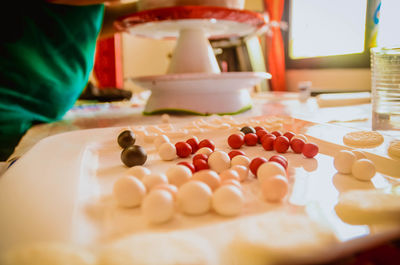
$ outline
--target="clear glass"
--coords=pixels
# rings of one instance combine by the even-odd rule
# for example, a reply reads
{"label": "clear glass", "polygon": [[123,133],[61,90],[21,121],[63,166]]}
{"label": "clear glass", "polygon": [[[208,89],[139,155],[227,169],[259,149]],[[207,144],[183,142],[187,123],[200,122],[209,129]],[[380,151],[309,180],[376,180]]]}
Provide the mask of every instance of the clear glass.
{"label": "clear glass", "polygon": [[372,89],[372,129],[375,130],[392,131],[393,134],[400,135],[400,45],[397,47],[379,47],[371,49],[371,67]]}

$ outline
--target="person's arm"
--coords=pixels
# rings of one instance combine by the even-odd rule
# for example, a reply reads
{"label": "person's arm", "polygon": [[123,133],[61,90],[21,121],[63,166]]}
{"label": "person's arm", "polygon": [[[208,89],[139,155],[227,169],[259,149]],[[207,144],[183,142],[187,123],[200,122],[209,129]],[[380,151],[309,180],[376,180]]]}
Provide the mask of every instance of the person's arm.
{"label": "person's arm", "polygon": [[116,31],[113,24],[116,19],[122,16],[137,12],[137,2],[121,2],[121,0],[106,0],[108,1],[102,0],[48,0],[48,2],[53,4],[74,5],[85,5],[98,4],[105,3],[105,10],[102,28],[100,34],[99,38],[105,38],[113,36]]}

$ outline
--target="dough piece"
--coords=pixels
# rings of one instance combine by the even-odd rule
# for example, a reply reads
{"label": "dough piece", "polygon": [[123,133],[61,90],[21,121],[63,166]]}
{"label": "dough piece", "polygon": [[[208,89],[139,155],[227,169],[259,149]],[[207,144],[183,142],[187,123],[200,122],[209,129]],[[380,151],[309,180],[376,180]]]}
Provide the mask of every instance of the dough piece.
{"label": "dough piece", "polygon": [[342,174],[350,174],[352,171],[352,167],[355,161],[356,161],[356,157],[354,153],[350,151],[344,150],[340,150],[334,158],[334,166],[337,171]]}
{"label": "dough piece", "polygon": [[375,166],[373,162],[367,159],[360,159],[356,161],[355,161],[352,167],[352,175],[356,178],[363,181],[368,181],[372,179],[375,175],[376,171]]}
{"label": "dough piece", "polygon": [[235,186],[231,185],[224,185],[219,188],[213,193],[212,200],[212,206],[215,211],[219,214],[225,216],[235,216],[240,214],[242,210],[244,202],[244,198],[243,194],[241,190]]}
{"label": "dough piece", "polygon": [[171,193],[165,190],[159,189],[155,189],[148,194],[144,199],[141,208],[143,214],[146,219],[149,223],[155,224],[159,224],[164,223],[170,220],[174,213],[174,201],[173,197]]}
{"label": "dough piece", "polygon": [[66,264],[83,265],[92,265],[96,264],[96,257],[91,253],[80,246],[76,246],[59,243],[35,243],[26,245],[25,245],[11,249],[4,253],[0,257],[0,264],[5,265],[62,265]]}
{"label": "dough piece", "polygon": [[169,183],[178,187],[179,187],[185,183],[192,177],[192,173],[190,169],[188,167],[180,165],[174,165],[167,169],[166,173]]}
{"label": "dough piece", "polygon": [[218,264],[216,254],[210,243],[202,237],[190,231],[181,232],[141,234],[131,236],[104,248],[100,254],[98,265],[108,265],[171,265],[184,264],[187,265],[194,265],[205,264],[214,265]]}
{"label": "dough piece", "polygon": [[400,140],[395,140],[391,142],[389,146],[388,151],[389,155],[396,156],[394,157],[399,157],[400,159]]}
{"label": "dough piece", "polygon": [[212,191],[208,185],[200,181],[194,180],[186,183],[182,185],[178,191],[177,198],[178,204],[180,209],[185,213],[191,215],[199,215],[204,214],[208,212],[211,206]]}
{"label": "dough piece", "polygon": [[400,194],[392,193],[386,193],[376,190],[352,190],[339,195],[338,203],[335,208],[337,214],[344,222],[357,225],[366,224],[391,223],[399,223],[400,219]]}
{"label": "dough piece", "polygon": [[378,132],[374,131],[354,131],[356,132],[351,132],[346,134],[343,138],[343,141],[345,145],[352,146],[362,148],[369,148],[378,146],[383,143],[384,139],[382,135]]}
{"label": "dough piece", "polygon": [[146,194],[146,188],[144,184],[140,180],[135,177],[131,176],[125,176],[120,178],[114,183],[113,190],[113,194],[119,206],[126,207],[136,207],[140,205],[143,199]]}

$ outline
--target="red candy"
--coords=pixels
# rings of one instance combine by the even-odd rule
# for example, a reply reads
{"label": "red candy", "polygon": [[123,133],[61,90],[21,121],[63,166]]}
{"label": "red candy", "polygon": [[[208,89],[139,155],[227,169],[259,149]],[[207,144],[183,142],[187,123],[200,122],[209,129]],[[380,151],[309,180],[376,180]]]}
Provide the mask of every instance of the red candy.
{"label": "red candy", "polygon": [[264,127],[260,126],[255,126],[254,128],[256,132],[260,130],[262,130],[266,131],[266,129]]}
{"label": "red candy", "polygon": [[202,159],[198,159],[194,161],[193,160],[193,164],[196,172],[204,169],[209,169],[209,166],[207,161]]}
{"label": "red candy", "polygon": [[193,162],[198,159],[202,159],[203,160],[208,161],[208,156],[205,154],[195,154],[197,155],[193,156],[192,160]]}
{"label": "red candy", "polygon": [[228,137],[228,144],[231,148],[235,149],[239,149],[244,143],[245,141],[243,135],[239,134],[233,134]]}
{"label": "red candy", "polygon": [[284,133],[283,136],[287,137],[289,141],[295,136],[295,133],[291,132],[292,131],[288,131]]}
{"label": "red candy", "polygon": [[296,153],[302,153],[304,145],[305,145],[305,141],[301,139],[297,138],[295,138],[290,141],[290,146],[292,150]]}
{"label": "red candy", "polygon": [[261,141],[263,137],[264,136],[268,134],[269,133],[265,130],[259,129],[261,130],[256,131],[256,135],[258,136],[258,142],[260,143],[263,141]]}
{"label": "red candy", "polygon": [[191,147],[188,143],[184,142],[177,142],[175,145],[176,149],[176,153],[178,157],[184,158],[188,157],[192,152],[192,148]]}
{"label": "red candy", "polygon": [[250,163],[249,167],[251,172],[257,177],[256,173],[260,165],[269,161],[266,158],[262,157],[257,157],[253,159]]}
{"label": "red candy", "polygon": [[195,169],[194,165],[186,161],[181,161],[183,162],[179,162],[178,165],[182,165],[187,167],[192,171],[190,172],[195,173]]}
{"label": "red candy", "polygon": [[276,136],[276,137],[281,136],[282,136],[282,133],[279,131],[274,131],[270,133]]}
{"label": "red candy", "polygon": [[243,151],[237,150],[233,150],[228,153],[228,154],[231,160],[232,160],[232,158],[238,155],[244,155],[245,157],[245,153]]}
{"label": "red candy", "polygon": [[266,134],[262,139],[262,143],[261,141],[263,148],[267,151],[272,151],[274,149],[273,146],[274,142],[276,138],[275,135],[270,134]]}
{"label": "red candy", "polygon": [[273,146],[274,150],[278,152],[279,153],[285,153],[288,149],[290,145],[289,139],[284,136],[278,136],[275,140]]}
{"label": "red candy", "polygon": [[197,139],[195,138],[191,138],[187,140],[186,143],[187,143],[191,146],[192,150],[192,154],[196,153],[199,148],[199,143]]}
{"label": "red candy", "polygon": [[319,149],[317,145],[313,143],[307,143],[305,144],[304,145],[303,150],[302,152],[304,156],[308,158],[312,158],[318,153]]}
{"label": "red candy", "polygon": [[203,139],[205,140],[200,141],[199,146],[198,144],[199,149],[204,147],[208,147],[209,148],[213,151],[215,150],[215,145],[213,141],[208,139]]}
{"label": "red candy", "polygon": [[244,136],[244,141],[247,146],[255,146],[258,142],[258,136],[254,133],[249,133]]}
{"label": "red candy", "polygon": [[276,162],[280,164],[281,164],[286,170],[288,165],[288,161],[285,156],[279,155],[274,155],[270,157],[269,161],[271,161]]}

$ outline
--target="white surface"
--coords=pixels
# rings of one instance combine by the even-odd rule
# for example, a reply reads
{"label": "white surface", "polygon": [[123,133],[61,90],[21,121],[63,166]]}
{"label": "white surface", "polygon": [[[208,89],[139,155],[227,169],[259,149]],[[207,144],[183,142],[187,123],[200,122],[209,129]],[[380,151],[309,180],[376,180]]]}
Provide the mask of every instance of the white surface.
{"label": "white surface", "polygon": [[133,82],[146,89],[150,89],[152,93],[145,107],[145,112],[150,112],[162,109],[169,109],[188,110],[201,113],[234,113],[247,106],[251,105],[252,101],[248,90],[262,80],[271,78],[271,74],[258,72],[229,72],[217,74],[199,73],[177,74],[155,76],[151,76],[132,78]]}

